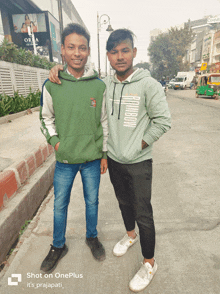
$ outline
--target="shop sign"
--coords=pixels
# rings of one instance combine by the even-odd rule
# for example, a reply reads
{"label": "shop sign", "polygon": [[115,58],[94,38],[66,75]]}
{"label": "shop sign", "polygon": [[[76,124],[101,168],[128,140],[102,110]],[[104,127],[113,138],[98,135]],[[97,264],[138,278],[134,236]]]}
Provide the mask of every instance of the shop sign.
{"label": "shop sign", "polygon": [[219,73],[220,71],[220,62],[212,64],[210,68],[210,72],[215,73]]}
{"label": "shop sign", "polygon": [[214,23],[212,24],[216,23],[220,23],[220,14],[219,16],[213,17],[209,17],[207,21],[208,24],[211,24]]}

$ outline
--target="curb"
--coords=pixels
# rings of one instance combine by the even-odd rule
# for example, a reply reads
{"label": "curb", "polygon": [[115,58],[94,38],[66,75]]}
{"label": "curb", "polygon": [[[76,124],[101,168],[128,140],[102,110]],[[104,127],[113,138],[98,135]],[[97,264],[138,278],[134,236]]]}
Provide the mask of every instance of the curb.
{"label": "curb", "polygon": [[[26,220],[31,220],[43,201],[47,195],[53,183],[53,177],[55,165],[55,156],[50,156],[41,166],[41,168],[38,168],[34,174],[17,192],[10,200],[7,204],[6,202],[4,209],[0,213],[1,216],[0,221],[0,229],[1,233],[0,238],[0,264],[6,260],[6,257],[9,251],[19,236],[19,233]],[[6,171],[8,176],[15,172],[10,171]],[[15,178],[13,175],[13,182]]]}
{"label": "curb", "polygon": [[53,147],[47,143],[44,143],[35,151],[19,163],[16,163],[7,168],[2,172],[0,172],[0,209],[6,206],[8,201],[17,191],[21,186],[25,184],[27,180],[31,177],[38,167],[40,167],[54,151]]}
{"label": "curb", "polygon": [[0,124],[2,124],[10,122],[12,120],[16,119],[25,115],[28,115],[30,112],[31,109],[31,112],[38,111],[40,110],[40,106],[37,106],[37,107],[29,109],[16,113],[8,115],[1,117],[0,118]]}
{"label": "curb", "polygon": [[[9,272],[7,271],[10,271],[10,268],[18,252],[22,245],[29,243],[28,240],[29,242],[28,238],[30,238],[34,230],[38,225],[40,218],[41,213],[46,209],[46,208],[47,203],[52,199],[50,198],[54,197],[54,188],[52,187],[51,189],[50,187],[47,195],[43,200],[35,215],[20,237],[18,242],[12,253],[8,257],[7,262],[5,262],[5,266],[4,267],[0,272],[0,281],[1,281],[5,274]],[[1,288],[1,284],[0,286]]]}

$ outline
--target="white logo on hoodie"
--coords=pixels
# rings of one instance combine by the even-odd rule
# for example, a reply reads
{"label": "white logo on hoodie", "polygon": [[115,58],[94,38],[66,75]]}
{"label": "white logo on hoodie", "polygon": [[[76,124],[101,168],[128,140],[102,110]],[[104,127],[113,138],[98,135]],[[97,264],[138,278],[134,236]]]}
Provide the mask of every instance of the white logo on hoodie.
{"label": "white logo on hoodie", "polygon": [[123,104],[127,105],[126,106],[125,111],[124,122],[123,126],[128,127],[136,127],[138,112],[139,111],[140,97],[138,96],[127,96],[123,97]]}
{"label": "white logo on hoodie", "polygon": [[[123,126],[128,127],[136,127],[137,122],[137,118],[139,109],[140,102],[140,98],[141,97],[132,95],[133,96],[122,96],[121,103],[121,105],[125,105],[125,113]],[[116,104],[120,104],[120,100],[114,100],[115,105]],[[109,100],[112,101],[112,99]]]}

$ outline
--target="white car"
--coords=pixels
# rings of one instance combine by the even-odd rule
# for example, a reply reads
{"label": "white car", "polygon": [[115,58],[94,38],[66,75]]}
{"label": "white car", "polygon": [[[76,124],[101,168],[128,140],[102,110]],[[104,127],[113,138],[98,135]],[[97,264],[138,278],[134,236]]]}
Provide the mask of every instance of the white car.
{"label": "white car", "polygon": [[173,88],[175,80],[175,77],[173,80],[172,78],[168,84],[168,88]]}

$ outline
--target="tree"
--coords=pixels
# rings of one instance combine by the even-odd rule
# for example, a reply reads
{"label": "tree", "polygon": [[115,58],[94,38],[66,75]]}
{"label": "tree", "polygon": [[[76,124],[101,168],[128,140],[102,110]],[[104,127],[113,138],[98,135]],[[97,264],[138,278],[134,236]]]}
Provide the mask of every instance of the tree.
{"label": "tree", "polygon": [[160,80],[163,76],[171,78],[176,75],[178,71],[189,71],[189,62],[183,63],[183,58],[185,55],[187,49],[191,42],[193,38],[193,34],[191,29],[188,24],[184,24],[184,28],[178,29],[173,27],[166,33],[161,34],[157,36],[155,40],[150,43],[148,50],[150,58],[152,65],[152,76],[157,79]]}
{"label": "tree", "polygon": [[146,62],[142,62],[137,64],[133,67],[141,68],[145,69],[150,70],[150,63]]}

